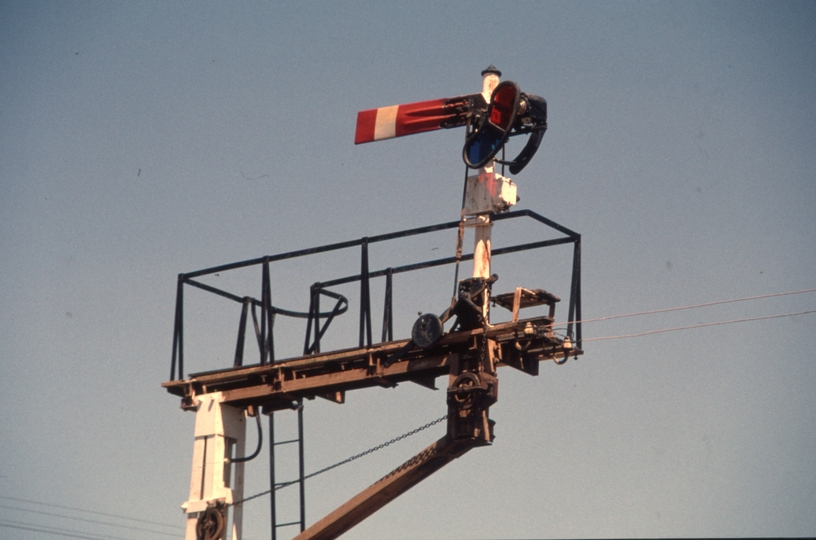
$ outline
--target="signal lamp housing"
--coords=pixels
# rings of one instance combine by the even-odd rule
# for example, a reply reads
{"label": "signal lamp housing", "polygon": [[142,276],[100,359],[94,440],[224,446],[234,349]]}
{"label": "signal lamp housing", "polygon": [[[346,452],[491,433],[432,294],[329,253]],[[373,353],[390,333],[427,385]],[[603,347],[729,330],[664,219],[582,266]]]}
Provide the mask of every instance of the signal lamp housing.
{"label": "signal lamp housing", "polygon": [[521,93],[517,84],[511,81],[507,81],[499,84],[494,90],[486,113],[477,129],[467,138],[463,150],[463,158],[467,166],[471,168],[479,168],[485,166],[498,152],[507,141],[517,118],[521,97]]}

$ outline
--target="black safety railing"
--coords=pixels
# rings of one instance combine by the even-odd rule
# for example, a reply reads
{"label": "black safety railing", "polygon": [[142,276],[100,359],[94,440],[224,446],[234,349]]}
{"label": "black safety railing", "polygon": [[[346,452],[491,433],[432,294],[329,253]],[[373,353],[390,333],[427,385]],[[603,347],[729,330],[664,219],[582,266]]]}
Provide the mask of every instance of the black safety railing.
{"label": "black safety railing", "polygon": [[[251,315],[259,352],[260,365],[275,362],[273,331],[276,316],[307,319],[303,355],[319,353],[321,340],[334,318],[346,312],[349,307],[348,298],[327,288],[355,282],[360,282],[359,347],[372,346],[372,327],[370,283],[372,279],[385,277],[385,289],[382,329],[382,342],[393,340],[393,316],[392,295],[393,275],[472,260],[473,254],[441,258],[376,270],[370,270],[368,252],[371,244],[451,229],[460,227],[459,220],[274,255],[227,264],[178,275],[170,380],[182,380],[184,376],[184,286],[188,285],[217,295],[242,305],[233,367],[243,366],[245,335],[247,320]],[[311,286],[309,311],[305,312],[287,310],[273,305],[271,299],[270,265],[276,262],[351,248],[361,248],[361,268],[359,274],[316,283]],[[564,235],[556,238],[492,249],[491,257],[573,243],[574,247],[566,334],[580,350],[582,337],[581,320],[581,235],[530,210],[520,210],[491,216],[492,222],[527,217]],[[261,299],[237,295],[201,282],[197,278],[209,275],[254,266],[262,266]],[[330,311],[321,311],[320,304],[321,297],[333,300],[334,304]],[[260,308],[260,319],[257,312]]]}

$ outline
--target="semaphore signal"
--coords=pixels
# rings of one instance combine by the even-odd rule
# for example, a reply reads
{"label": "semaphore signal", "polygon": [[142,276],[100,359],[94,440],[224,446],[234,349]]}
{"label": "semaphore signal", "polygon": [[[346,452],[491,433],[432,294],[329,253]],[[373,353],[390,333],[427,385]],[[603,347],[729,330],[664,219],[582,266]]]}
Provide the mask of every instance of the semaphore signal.
{"label": "semaphore signal", "polygon": [[[582,354],[580,255],[581,235],[530,210],[509,211],[518,201],[516,183],[496,171],[499,165],[517,175],[535,155],[547,127],[547,107],[545,99],[521,91],[515,82],[500,82],[501,73],[492,65],[483,71],[481,93],[359,111],[354,142],[360,144],[436,130],[465,127],[462,156],[467,168],[460,220],[222,265],[178,276],[171,376],[162,386],[181,399],[182,409],[196,412],[195,440],[189,497],[182,507],[187,516],[186,540],[224,540],[229,529],[231,540],[241,539],[243,512],[243,483],[245,464],[259,454],[263,438],[259,414],[268,415],[270,461],[273,466],[275,445],[298,442],[299,454],[300,518],[296,521],[279,524],[276,511],[274,466],[270,476],[272,539],[279,527],[300,525],[299,539],[336,538],[437,470],[475,447],[489,446],[494,438],[493,422],[488,409],[498,401],[498,367],[509,366],[532,376],[538,375],[540,361],[552,360],[560,364]],[[319,397],[343,404],[346,392],[366,388],[392,388],[407,381],[433,389],[439,376],[446,376],[447,429],[444,436],[321,520],[306,528],[303,453],[303,400]],[[195,287],[241,305],[233,365],[220,370],[184,375],[184,288]],[[566,336],[553,332],[558,296],[542,289],[517,286],[501,294],[492,293],[499,276],[491,272],[491,258],[563,244],[573,244]],[[407,338],[393,338],[393,281],[402,274],[446,265],[455,267],[453,298],[440,311],[420,314]],[[307,311],[273,305],[272,266],[282,260],[359,249],[360,274],[330,278],[322,265],[310,265],[317,278],[309,290]],[[368,252],[386,241],[457,229],[456,252],[450,257],[372,269]],[[356,346],[328,351],[321,350],[331,322],[351,309],[353,301],[334,289],[358,282],[359,286],[359,338]],[[279,316],[306,320],[303,356],[275,359],[274,323]],[[259,266],[262,278],[259,298],[231,292],[205,282],[208,275]],[[549,233],[538,241],[493,247],[491,231],[495,223],[509,219],[525,219]],[[274,412],[293,409],[298,413],[298,439],[274,442]],[[372,282],[384,281],[382,341],[374,342],[372,327]],[[251,315],[258,348],[258,364],[244,365],[246,328]],[[511,160],[496,159],[511,137],[527,135],[523,150]],[[253,453],[246,448],[246,423],[253,416],[258,429],[257,447]],[[510,321],[491,322],[490,305],[509,309]],[[462,253],[465,230],[474,229],[473,253]],[[459,263],[473,261],[472,277],[459,280]],[[521,309],[538,308],[538,313],[522,319]]]}

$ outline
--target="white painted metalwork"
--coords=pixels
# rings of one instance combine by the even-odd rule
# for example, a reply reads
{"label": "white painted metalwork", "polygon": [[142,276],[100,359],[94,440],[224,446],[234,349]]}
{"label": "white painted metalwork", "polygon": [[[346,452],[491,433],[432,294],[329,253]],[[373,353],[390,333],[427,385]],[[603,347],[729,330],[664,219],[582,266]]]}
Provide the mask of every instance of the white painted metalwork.
{"label": "white painted metalwork", "polygon": [[188,516],[185,540],[197,540],[196,526],[200,515],[209,507],[221,503],[224,507],[225,523],[229,523],[229,519],[231,513],[232,528],[230,538],[234,540],[240,540],[242,524],[242,506],[232,507],[233,501],[243,499],[244,463],[230,463],[229,459],[233,448],[237,456],[243,456],[245,452],[246,415],[244,409],[223,404],[222,392],[198,395],[198,407],[196,412],[195,435],[189,498],[181,507]]}

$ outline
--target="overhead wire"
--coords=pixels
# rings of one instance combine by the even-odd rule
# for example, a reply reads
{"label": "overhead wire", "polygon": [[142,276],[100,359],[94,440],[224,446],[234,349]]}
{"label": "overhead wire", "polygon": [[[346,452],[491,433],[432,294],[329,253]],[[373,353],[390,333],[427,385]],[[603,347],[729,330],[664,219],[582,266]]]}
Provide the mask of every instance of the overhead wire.
{"label": "overhead wire", "polygon": [[[574,322],[596,322],[620,318],[655,314],[706,307],[737,302],[805,293],[816,292],[816,288],[803,290],[776,293],[718,301],[686,306],[660,309],[583,320]],[[585,338],[581,341],[595,341],[638,337],[653,334],[712,326],[795,316],[816,313],[816,309],[801,312],[748,318],[697,324],[615,336],[603,336],[591,338]],[[446,415],[440,418],[382,444],[305,476],[305,480],[355,460],[434,425],[448,417]],[[297,483],[299,480],[278,484],[272,489],[250,496],[238,501],[232,504],[238,505],[268,494],[275,490]]]}
{"label": "overhead wire", "polygon": [[[126,529],[135,531],[144,532],[165,536],[176,537],[178,533],[163,532],[130,525],[124,525],[93,519],[78,517],[74,517],[56,513],[4,505],[0,504],[0,508],[17,511],[31,513],[76,521]],[[170,527],[168,524],[164,527]]]}
{"label": "overhead wire", "polygon": [[[816,292],[816,288],[812,288],[803,290],[775,293],[724,300],[684,306],[643,311],[624,314],[613,315],[576,321],[573,321],[574,324],[579,323],[583,323],[598,322],[622,318],[657,314],[676,311],[694,309],[718,305],[747,301],[776,297]],[[560,322],[559,325],[567,324],[567,322]]]}
{"label": "overhead wire", "polygon": [[[781,292],[702,303],[684,306],[634,312],[574,321],[570,324],[578,324],[607,321],[615,319],[647,315],[652,315],[684,310],[694,309],[739,302],[778,297],[816,292],[816,287],[802,290]],[[805,311],[801,312],[781,314],[758,317],[713,322],[667,328],[636,333],[582,338],[581,342],[630,338],[674,331],[736,323],[796,316],[813,313],[813,311]],[[570,322],[559,322],[552,325],[557,329],[563,329]]]}
{"label": "overhead wire", "polygon": [[37,532],[59,536],[87,540],[123,540],[119,537],[101,535],[68,529],[64,529],[60,528],[15,521],[0,520],[0,527]]}
{"label": "overhead wire", "polygon": [[[446,414],[439,418],[376,446],[345,459],[332,465],[323,468],[304,476],[304,480],[311,478],[370,454],[422,431],[448,418]],[[291,485],[298,483],[300,479],[276,484],[273,488],[242,499],[233,503],[233,506],[239,505]]]}
{"label": "overhead wire", "polygon": [[165,527],[178,530],[184,530],[184,527],[157,522],[136,518],[101,512],[50,503],[47,503],[25,499],[0,495],[0,499],[8,500],[25,503],[68,510],[118,519],[154,525]]}
{"label": "overhead wire", "polygon": [[696,324],[641,332],[637,333],[583,338],[582,342],[619,339],[631,338],[644,336],[661,333],[713,326],[763,320],[796,316],[816,313],[816,310],[809,310],[800,312],[756,317]]}

